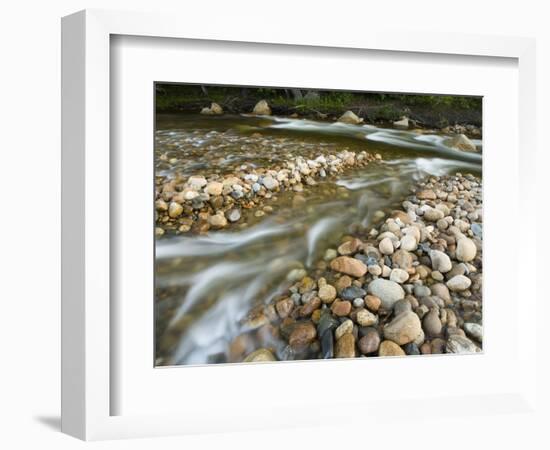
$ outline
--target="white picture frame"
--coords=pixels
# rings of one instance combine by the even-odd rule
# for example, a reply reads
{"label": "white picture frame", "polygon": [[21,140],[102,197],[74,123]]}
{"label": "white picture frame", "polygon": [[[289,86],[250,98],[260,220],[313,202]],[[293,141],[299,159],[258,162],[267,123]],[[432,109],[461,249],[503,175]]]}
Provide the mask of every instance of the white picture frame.
{"label": "white picture frame", "polygon": [[[112,241],[111,187],[115,185],[117,174],[112,172],[110,148],[113,144],[110,109],[112,105],[111,78],[111,36],[179,39],[261,45],[280,45],[279,52],[291,51],[291,46],[319,51],[343,52],[349,49],[404,53],[420,58],[429,55],[445,55],[505,58],[517,61],[518,97],[517,143],[510,146],[513,156],[522,155],[518,160],[519,178],[512,198],[517,200],[517,210],[527,220],[534,220],[533,189],[527,174],[534,172],[535,158],[535,47],[533,39],[432,33],[425,34],[371,31],[351,32],[345,36],[331,36],[313,31],[304,36],[297,30],[287,30],[284,36],[251,29],[229,27],[206,30],[188,20],[183,27],[180,18],[169,15],[87,10],[65,17],[62,23],[62,104],[63,108],[62,161],[62,431],[86,440],[156,436],[215,431],[264,428],[269,410],[253,411],[227,403],[218,396],[217,411],[208,414],[191,401],[186,410],[167,412],[152,410],[149,414],[147,405],[138,413],[113,413],[115,391],[123,388],[112,374],[113,359],[120,356],[112,344],[117,332],[110,300],[114,290],[111,275]],[[499,412],[504,406],[516,412],[533,411],[536,407],[536,371],[535,346],[523,346],[517,371],[492,393],[465,393],[451,402],[453,414],[467,414],[467,404],[474,402],[487,414]],[[365,403],[364,398],[340,400],[348,412],[341,419],[349,418],[360,407],[365,416],[377,412],[396,413],[394,405],[398,402],[401,410],[425,411],[442,402],[440,392],[424,395],[422,405],[398,392],[385,407],[379,402]],[[283,401],[272,405],[274,413],[268,427],[310,425],[327,413],[314,403],[298,405]],[[280,365],[255,365],[246,368],[255,377],[261,378],[276,375],[313,376],[316,366],[309,362]],[[523,297],[524,309],[514,316],[517,339],[526,342],[536,334],[536,328],[529,325],[530,316],[536,309],[536,291]],[[519,278],[526,269],[518,261],[535,260],[535,248],[524,246],[509,265]],[[344,376],[358,370],[357,361],[338,361],[331,365],[331,372]],[[391,370],[407,369],[398,359],[379,362]],[[203,371],[205,384],[223,372]],[[446,359],[444,365],[470,364],[469,360]],[[473,355],[472,370],[479,370],[480,359]],[[238,369],[225,367],[224,376]]]}

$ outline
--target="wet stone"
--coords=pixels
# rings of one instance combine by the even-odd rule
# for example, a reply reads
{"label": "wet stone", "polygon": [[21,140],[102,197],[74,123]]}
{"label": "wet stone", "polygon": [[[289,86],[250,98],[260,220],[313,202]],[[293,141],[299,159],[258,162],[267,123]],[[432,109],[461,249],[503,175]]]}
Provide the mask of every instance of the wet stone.
{"label": "wet stone", "polygon": [[366,291],[363,289],[356,286],[351,286],[342,290],[341,294],[340,292],[340,297],[345,300],[353,300],[359,297],[363,297],[366,295]]}

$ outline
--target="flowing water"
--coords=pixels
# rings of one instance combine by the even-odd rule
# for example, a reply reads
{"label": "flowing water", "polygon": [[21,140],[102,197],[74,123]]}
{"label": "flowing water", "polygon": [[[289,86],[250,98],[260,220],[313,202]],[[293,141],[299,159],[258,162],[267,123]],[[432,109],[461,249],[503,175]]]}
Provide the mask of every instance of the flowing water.
{"label": "flowing water", "polygon": [[[246,352],[267,346],[275,348],[279,359],[293,359],[283,342],[255,327],[247,315],[254,306],[267,304],[292,283],[286,279],[288,272],[299,267],[313,272],[327,248],[334,248],[344,234],[367,229],[380,217],[380,211],[387,213],[403,201],[414,181],[429,174],[436,175],[458,172],[481,175],[482,154],[466,153],[448,148],[443,143],[445,136],[387,129],[366,125],[351,125],[272,117],[173,115],[159,115],[157,119],[156,146],[156,174],[169,177],[176,172],[186,175],[228,174],[238,169],[274,166],[293,156],[315,157],[345,150],[381,154],[382,160],[308,187],[300,194],[306,201],[299,206],[293,202],[294,192],[280,193],[271,203],[274,212],[260,218],[250,216],[246,227],[235,227],[202,235],[167,236],[156,241],[156,344],[158,365],[202,364],[231,361],[231,347],[236,337],[246,335]],[[481,141],[473,141],[481,150]]]}

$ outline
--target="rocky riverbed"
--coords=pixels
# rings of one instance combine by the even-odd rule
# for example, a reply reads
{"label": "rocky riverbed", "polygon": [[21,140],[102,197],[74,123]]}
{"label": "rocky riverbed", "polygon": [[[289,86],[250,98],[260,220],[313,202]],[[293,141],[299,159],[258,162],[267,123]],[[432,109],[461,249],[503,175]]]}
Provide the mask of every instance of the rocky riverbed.
{"label": "rocky riverbed", "polygon": [[[394,356],[451,353],[475,353],[481,351],[483,338],[482,315],[482,183],[477,177],[458,174],[454,176],[430,177],[415,186],[415,192],[377,226],[365,233],[345,236],[337,248],[329,248],[313,270],[295,269],[286,276],[292,283],[288,290],[263,307],[252,310],[246,320],[251,328],[263,328],[259,333],[270,333],[283,339],[285,346],[257,349],[248,355],[240,354],[244,361],[358,357],[363,356]],[[245,349],[248,334],[236,337],[230,348]]]}
{"label": "rocky riverbed", "polygon": [[[166,116],[158,126],[155,149],[156,173],[155,203],[156,225],[156,365],[167,365],[450,353],[476,353],[482,349],[482,208],[481,141],[463,141],[460,134],[448,135],[408,129],[387,129],[359,123],[326,123],[292,118],[206,115],[200,116]],[[448,146],[453,136],[470,146],[469,150]]]}

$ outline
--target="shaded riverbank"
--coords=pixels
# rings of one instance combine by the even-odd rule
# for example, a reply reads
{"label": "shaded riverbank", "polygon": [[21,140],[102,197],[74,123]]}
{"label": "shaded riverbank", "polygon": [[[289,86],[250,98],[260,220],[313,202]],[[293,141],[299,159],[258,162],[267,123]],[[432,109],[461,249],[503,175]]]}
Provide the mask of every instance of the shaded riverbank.
{"label": "shaded riverbank", "polygon": [[288,117],[292,115],[306,119],[334,121],[346,111],[351,110],[366,123],[387,126],[405,116],[411,119],[414,127],[452,131],[455,125],[459,125],[459,130],[469,135],[471,131],[466,126],[477,128],[472,137],[480,137],[482,122],[482,102],[481,97],[437,95],[427,95],[360,93],[299,89],[284,89],[208,86],[210,87],[166,85],[157,85],[156,109],[160,113],[196,113],[212,102],[218,103],[227,114],[245,114],[251,112],[259,100],[266,99],[274,115]]}

